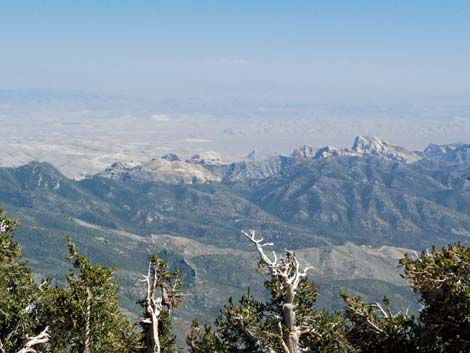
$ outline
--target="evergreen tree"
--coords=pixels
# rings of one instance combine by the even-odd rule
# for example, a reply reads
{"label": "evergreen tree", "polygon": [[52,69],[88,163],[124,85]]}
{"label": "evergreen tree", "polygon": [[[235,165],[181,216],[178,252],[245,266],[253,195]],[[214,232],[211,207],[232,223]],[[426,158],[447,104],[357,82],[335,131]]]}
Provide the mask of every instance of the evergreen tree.
{"label": "evergreen tree", "polygon": [[68,237],[69,256],[67,258],[73,262],[73,267],[67,278],[67,286],[63,288],[57,287],[49,290],[49,312],[51,331],[50,350],[55,353],[65,352],[82,353],[116,353],[135,352],[139,350],[141,338],[135,327],[124,314],[120,312],[117,292],[119,287],[113,278],[113,270],[101,265],[94,265],[84,256],[78,254],[74,242]]}
{"label": "evergreen tree", "polygon": [[346,319],[345,328],[347,337],[351,344],[358,352],[365,353],[374,353],[376,352],[389,353],[397,352],[406,353],[416,352],[418,346],[415,333],[416,325],[413,317],[405,315],[392,313],[388,299],[384,298],[383,303],[366,304],[361,297],[352,297],[345,293],[340,293],[346,303],[345,317]]}
{"label": "evergreen tree", "polygon": [[189,334],[186,339],[186,342],[189,348],[190,353],[200,353],[204,352],[211,353],[225,353],[229,352],[228,346],[224,344],[216,332],[214,332],[211,326],[205,325],[202,328],[198,321],[193,321],[190,333]]}
{"label": "evergreen tree", "polygon": [[462,353],[470,351],[470,248],[459,243],[439,250],[434,247],[431,252],[423,251],[420,255],[412,256],[408,254],[399,262],[405,267],[404,276],[410,283],[411,288],[420,296],[418,300],[423,306],[420,312],[419,320],[401,314],[393,315],[388,300],[384,300],[385,308],[378,304],[367,304],[359,297],[352,298],[346,294],[341,294],[346,302],[347,335],[353,346],[360,352],[385,352]]}
{"label": "evergreen tree", "polygon": [[[344,315],[315,310],[317,288],[307,277],[307,268],[302,270],[294,253],[288,251],[281,257],[265,255],[264,248],[270,244],[257,239],[254,232],[244,232],[245,236],[254,244],[260,257],[258,271],[268,277],[264,283],[269,297],[265,302],[254,298],[249,290],[236,305],[231,298],[221,311],[213,328],[194,322],[187,341],[191,353],[257,353],[344,352],[348,353],[399,352],[463,353],[470,351],[470,248],[459,243],[439,250],[434,248],[415,257],[407,255],[400,262],[404,267],[404,274],[423,306],[418,319],[400,314],[393,314],[387,299],[382,303],[367,304],[359,297],[352,297],[345,293],[341,294],[346,303]],[[167,262],[154,255],[149,260],[148,273],[144,278],[146,293],[140,303],[145,311],[141,323],[142,331],[119,310],[118,286],[113,277],[113,270],[104,266],[94,265],[84,256],[79,254],[72,239],[68,237],[69,259],[73,265],[64,287],[52,287],[48,281],[39,284],[35,283],[32,273],[22,259],[21,247],[12,238],[18,222],[7,218],[0,209],[0,353],[34,353],[38,351],[54,353],[175,353],[180,351],[176,346],[171,327],[171,311],[178,307],[182,295],[180,270],[170,271]]]}
{"label": "evergreen tree", "polygon": [[224,352],[237,353],[274,353],[279,352],[288,353],[311,352],[353,352],[345,337],[341,317],[318,311],[314,308],[317,292],[315,285],[306,278],[308,268],[300,271],[300,265],[293,252],[287,252],[284,257],[278,258],[274,252],[272,260],[265,254],[263,248],[271,244],[256,239],[254,232],[243,232],[256,247],[260,258],[258,271],[270,277],[264,284],[270,295],[268,302],[262,302],[253,298],[249,292],[241,298],[240,305],[236,305],[230,300],[228,305],[223,308],[220,315],[216,321],[214,330],[206,326],[203,330],[197,322],[193,323],[192,331],[188,337],[187,342],[192,353],[220,353]]}
{"label": "evergreen tree", "polygon": [[400,262],[404,267],[405,271],[404,275],[408,280],[412,289],[420,295],[419,301],[423,306],[420,315],[420,335],[424,352],[440,352],[459,353],[470,352],[470,247],[458,243],[455,245],[446,247],[441,250],[433,248],[431,252],[423,251],[420,256],[413,257],[407,254]]}
{"label": "evergreen tree", "polygon": [[41,312],[44,293],[41,287],[34,282],[33,276],[31,271],[22,259],[22,253],[20,245],[13,240],[13,235],[15,230],[18,225],[17,221],[4,216],[3,210],[0,209],[0,352],[8,353],[20,351],[28,343],[28,339],[37,336],[42,330],[44,333],[41,337],[47,339],[47,335],[45,330],[46,324],[42,318]]}
{"label": "evergreen tree", "polygon": [[181,279],[181,273],[178,268],[170,272],[168,262],[156,256],[151,256],[149,260],[148,272],[144,279],[146,286],[146,293],[144,299],[139,302],[144,310],[142,324],[145,337],[144,353],[175,353],[179,351],[175,344],[175,337],[172,332],[171,325],[171,311],[179,306],[181,298],[183,294],[180,288],[183,283]]}

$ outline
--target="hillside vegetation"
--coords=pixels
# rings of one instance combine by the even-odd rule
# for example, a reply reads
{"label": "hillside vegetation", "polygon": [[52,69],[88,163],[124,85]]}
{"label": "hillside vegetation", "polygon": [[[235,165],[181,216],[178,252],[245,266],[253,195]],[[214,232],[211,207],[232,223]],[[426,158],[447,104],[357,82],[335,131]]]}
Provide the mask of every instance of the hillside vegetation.
{"label": "hillside vegetation", "polygon": [[[264,296],[253,294],[250,290],[241,297],[238,305],[231,297],[221,310],[213,326],[202,325],[195,319],[186,340],[189,351],[193,353],[266,352],[270,353],[331,352],[467,352],[470,347],[468,314],[470,310],[470,248],[460,244],[413,255],[406,255],[399,262],[404,268],[404,277],[418,296],[422,307],[418,318],[405,313],[394,313],[387,297],[382,303],[367,304],[362,297],[341,292],[345,308],[344,313],[319,310],[316,304],[319,289],[308,272],[314,267],[302,267],[294,252],[286,251],[284,255],[267,255],[265,248],[273,245],[256,236],[256,231],[242,231],[243,235],[255,246],[259,256],[258,273],[266,276]],[[118,289],[113,270],[105,266],[93,264],[86,256],[81,255],[71,237],[67,237],[69,270],[62,285],[55,285],[49,280],[34,280],[32,272],[23,259],[20,245],[14,241],[13,235],[18,223],[0,213],[0,348],[4,353],[67,352],[125,352],[174,353],[181,351],[172,332],[172,311],[185,309],[179,305],[186,295],[181,289],[183,272],[178,268],[170,271],[168,262],[155,255],[148,256],[148,269],[142,281],[144,288],[142,298],[138,302],[143,309],[139,321],[133,320],[119,310]]]}

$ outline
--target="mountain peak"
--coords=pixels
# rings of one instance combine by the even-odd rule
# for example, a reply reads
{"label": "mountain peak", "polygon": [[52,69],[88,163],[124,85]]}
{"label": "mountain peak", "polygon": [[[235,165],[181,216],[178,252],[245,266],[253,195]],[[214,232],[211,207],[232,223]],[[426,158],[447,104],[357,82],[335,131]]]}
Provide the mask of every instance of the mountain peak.
{"label": "mountain peak", "polygon": [[17,177],[26,189],[43,189],[54,190],[58,189],[65,179],[66,179],[60,171],[51,164],[46,162],[32,161],[24,165],[14,169]]}
{"label": "mountain peak", "polygon": [[419,154],[409,151],[402,147],[390,144],[390,143],[380,138],[367,136],[357,136],[354,141],[353,145],[351,149],[347,149],[329,146],[318,148],[306,145],[297,148],[292,152],[291,157],[298,159],[322,159],[332,157],[346,157],[379,156],[385,158],[409,163],[414,162],[420,159]]}
{"label": "mountain peak", "polygon": [[162,159],[170,161],[180,161],[180,158],[174,153],[169,153],[161,157]]}
{"label": "mountain peak", "polygon": [[204,165],[215,166],[223,164],[221,156],[217,153],[213,151],[208,151],[206,152],[205,152],[193,155],[192,157],[186,160],[187,163],[198,164]]}
{"label": "mountain peak", "polygon": [[101,177],[117,180],[151,181],[156,182],[160,182],[168,184],[182,184],[203,183],[211,181],[218,181],[221,179],[205,168],[204,163],[210,163],[210,161],[206,161],[207,155],[201,154],[204,156],[198,155],[199,162],[196,161],[196,156],[192,156],[192,162],[180,160],[176,154],[171,153],[159,158],[154,158],[146,162],[129,165],[118,161],[97,175]]}
{"label": "mountain peak", "polygon": [[315,158],[316,155],[319,150],[318,148],[307,145],[304,145],[299,147],[295,148],[291,155],[292,158],[301,159],[311,159]]}
{"label": "mountain peak", "polygon": [[251,151],[246,155],[245,159],[249,161],[256,161],[257,157],[256,159],[256,152],[257,151],[253,150]]}
{"label": "mountain peak", "polygon": [[377,137],[367,136],[356,136],[354,140],[354,142],[352,148],[353,151],[362,152],[381,149],[386,149],[390,144],[386,141]]}
{"label": "mountain peak", "polygon": [[423,154],[426,159],[438,159],[450,161],[470,161],[470,144],[457,143],[457,144],[440,145],[436,144],[430,144],[425,150]]}
{"label": "mountain peak", "polygon": [[414,162],[420,159],[420,158],[417,154],[399,146],[391,144],[384,140],[376,137],[366,136],[357,136],[355,139],[351,150],[356,153],[363,155],[372,155],[381,156],[392,160],[396,160],[406,162]]}

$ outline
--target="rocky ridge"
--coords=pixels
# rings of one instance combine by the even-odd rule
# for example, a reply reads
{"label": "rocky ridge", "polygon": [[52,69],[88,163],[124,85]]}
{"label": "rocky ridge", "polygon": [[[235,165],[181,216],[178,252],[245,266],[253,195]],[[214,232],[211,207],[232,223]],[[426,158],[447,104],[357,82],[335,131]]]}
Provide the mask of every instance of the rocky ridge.
{"label": "rocky ridge", "polygon": [[251,158],[245,161],[230,163],[224,163],[220,155],[212,151],[196,154],[189,158],[182,160],[173,152],[140,164],[128,164],[119,162],[112,165],[103,172],[99,176],[115,179],[142,181],[157,181],[169,184],[196,184],[225,181],[234,182],[241,180],[261,180],[280,173],[300,161],[305,160],[321,160],[330,158],[349,157],[361,158],[366,157],[373,157],[410,164],[425,159],[470,160],[470,145],[459,144],[442,146],[436,145],[431,145],[423,152],[410,151],[403,147],[395,145],[377,137],[357,136],[351,148],[341,148],[333,146],[316,147],[304,145],[294,149],[290,156],[279,155],[265,160],[258,160]]}
{"label": "rocky ridge", "polygon": [[168,154],[160,158],[155,158],[147,162],[134,166],[130,166],[124,163],[119,162],[115,163],[98,175],[102,177],[118,180],[131,180],[140,182],[144,181],[160,182],[168,184],[187,184],[206,183],[210,181],[214,181],[218,182],[222,179],[204,167],[206,165],[213,165],[210,163],[215,163],[215,159],[206,159],[198,155],[194,156],[190,159],[185,161],[180,160],[176,154]]}
{"label": "rocky ridge", "polygon": [[382,139],[376,137],[362,136],[357,136],[351,148],[340,148],[332,146],[327,146],[319,148],[305,145],[295,149],[291,155],[292,158],[309,159],[321,159],[333,157],[353,157],[376,156],[388,159],[411,163],[415,162],[421,159],[418,153],[410,151],[400,146],[394,145]]}

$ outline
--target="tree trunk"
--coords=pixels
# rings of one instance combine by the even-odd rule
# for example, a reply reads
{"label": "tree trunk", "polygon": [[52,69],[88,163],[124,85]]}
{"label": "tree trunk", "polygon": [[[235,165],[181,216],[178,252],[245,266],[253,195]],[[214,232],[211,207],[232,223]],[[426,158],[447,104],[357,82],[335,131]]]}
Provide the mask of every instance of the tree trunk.
{"label": "tree trunk", "polygon": [[83,344],[82,353],[90,353],[91,330],[91,310],[92,294],[89,288],[87,288],[86,310],[85,325],[83,337]]}
{"label": "tree trunk", "polygon": [[295,308],[294,302],[295,296],[295,290],[292,285],[288,284],[286,286],[286,299],[283,305],[283,317],[285,325],[288,331],[288,335],[286,344],[289,350],[289,353],[300,353],[299,338],[299,334],[298,329],[296,325]]}
{"label": "tree trunk", "polygon": [[161,353],[161,347],[159,337],[159,316],[160,310],[158,310],[157,305],[149,304],[146,309],[148,318],[144,322],[148,325],[145,331],[146,339],[146,343],[147,353]]}

